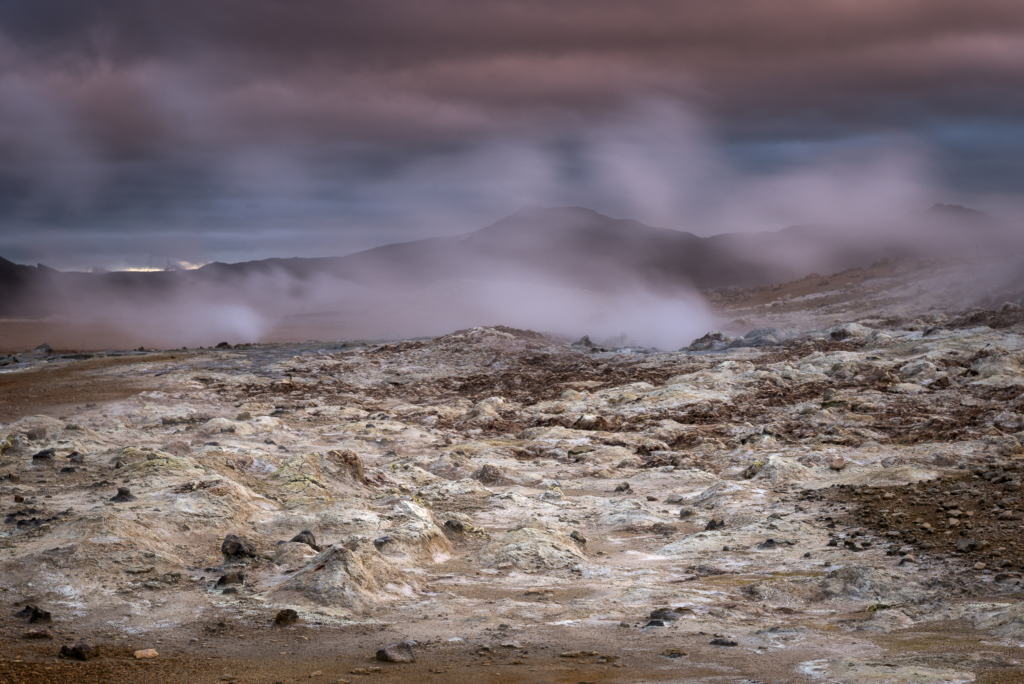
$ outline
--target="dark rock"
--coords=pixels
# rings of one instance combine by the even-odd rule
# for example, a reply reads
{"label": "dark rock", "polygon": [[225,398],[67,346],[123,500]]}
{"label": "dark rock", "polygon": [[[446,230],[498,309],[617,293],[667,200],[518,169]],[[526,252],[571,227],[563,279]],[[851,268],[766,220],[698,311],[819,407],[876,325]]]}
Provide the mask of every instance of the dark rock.
{"label": "dark rock", "polygon": [[726,348],[733,340],[729,337],[719,331],[711,331],[700,338],[693,340],[691,344],[684,349],[690,351],[715,351]]}
{"label": "dark rock", "polygon": [[315,537],[311,531],[307,530],[303,530],[289,541],[296,543],[301,543],[306,544],[318,552],[322,549],[317,545]]}
{"label": "dark rock", "polygon": [[134,501],[137,499],[130,491],[129,487],[118,487],[117,494],[109,500],[113,502],[129,502]]}
{"label": "dark rock", "polygon": [[776,549],[778,546],[774,539],[767,539],[756,547],[757,549],[766,550]]}
{"label": "dark rock", "polygon": [[707,524],[704,531],[713,531],[725,528],[724,520],[719,518],[712,518]]}
{"label": "dark rock", "polygon": [[83,642],[72,645],[66,644],[61,647],[60,653],[61,657],[70,658],[85,661],[96,657],[100,655],[100,651],[99,647]]}
{"label": "dark rock", "polygon": [[460,521],[455,519],[451,519],[444,522],[444,527],[447,529],[457,533],[463,533],[465,530],[465,525]]}
{"label": "dark rock", "polygon": [[686,506],[681,508],[679,512],[679,518],[684,519],[690,518],[694,516],[695,512],[694,508],[691,506]]}
{"label": "dark rock", "polygon": [[579,532],[574,530],[569,536],[572,539],[581,545],[586,545],[587,541],[586,537]]}
{"label": "dark rock", "polygon": [[217,344],[215,348],[218,349],[230,349],[233,347],[228,342],[224,341],[222,342]]}
{"label": "dark rock", "polygon": [[469,476],[485,484],[505,484],[514,481],[515,477],[511,475],[504,469],[494,464],[484,464]]}
{"label": "dark rock", "polygon": [[55,457],[56,448],[48,448],[37,453],[32,456],[32,460],[53,460]]}
{"label": "dark rock", "polygon": [[415,656],[411,645],[406,642],[399,642],[390,644],[380,649],[376,653],[376,659],[384,662],[401,663],[410,663],[415,662]]}
{"label": "dark rock", "polygon": [[627,492],[631,491],[631,486],[629,482],[622,482],[614,488],[614,492],[618,493],[623,492]]}
{"label": "dark rock", "polygon": [[374,546],[378,549],[393,541],[393,539],[390,535],[386,535],[373,540]]}
{"label": "dark rock", "polygon": [[670,609],[656,609],[649,614],[649,619],[654,620],[659,620],[663,622],[668,621],[675,621],[679,619],[679,614]]}
{"label": "dark rock", "polygon": [[80,464],[84,463],[84,456],[76,451],[69,454],[69,460],[71,463]]}
{"label": "dark rock", "polygon": [[275,625],[282,626],[290,625],[296,623],[298,620],[298,613],[292,609],[282,609],[275,617],[274,621]]}
{"label": "dark rock", "polygon": [[973,539],[967,538],[961,538],[955,545],[956,550],[961,553],[968,553],[979,550],[981,547],[981,543]]}
{"label": "dark rock", "polygon": [[666,625],[662,619],[651,619],[646,623],[645,628],[650,627],[663,627]]}
{"label": "dark rock", "polygon": [[737,642],[729,639],[721,638],[716,638],[709,641],[710,645],[723,646],[736,646],[739,644]]}
{"label": "dark rock", "polygon": [[215,586],[239,585],[245,583],[246,576],[244,572],[231,572],[220,577]]}
{"label": "dark rock", "polygon": [[37,606],[31,605],[26,605],[23,609],[15,614],[16,617],[29,618],[29,623],[34,623],[41,622],[48,623],[52,621],[52,616],[50,612],[41,609]]}
{"label": "dark rock", "polygon": [[256,545],[252,542],[248,540],[233,534],[228,534],[223,541],[221,548],[221,552],[228,557],[255,557],[257,553]]}

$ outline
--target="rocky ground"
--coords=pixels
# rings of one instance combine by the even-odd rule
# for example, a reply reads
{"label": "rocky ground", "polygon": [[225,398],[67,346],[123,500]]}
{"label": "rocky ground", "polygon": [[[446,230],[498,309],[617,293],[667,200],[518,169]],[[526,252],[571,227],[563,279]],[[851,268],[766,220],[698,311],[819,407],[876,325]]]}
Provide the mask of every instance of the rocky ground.
{"label": "rocky ground", "polygon": [[724,328],[672,353],[629,346],[629,339],[575,342],[503,327],[465,330],[434,339],[389,343],[279,344],[217,349],[72,355],[42,349],[2,359],[0,418],[0,682],[157,682],[556,681],[1010,682],[1024,679],[1024,558],[1021,523],[1024,513],[1024,315],[1015,303],[987,302],[996,309],[958,308],[960,265],[926,264],[903,270],[884,264],[862,274],[845,274],[758,291],[718,293]]}

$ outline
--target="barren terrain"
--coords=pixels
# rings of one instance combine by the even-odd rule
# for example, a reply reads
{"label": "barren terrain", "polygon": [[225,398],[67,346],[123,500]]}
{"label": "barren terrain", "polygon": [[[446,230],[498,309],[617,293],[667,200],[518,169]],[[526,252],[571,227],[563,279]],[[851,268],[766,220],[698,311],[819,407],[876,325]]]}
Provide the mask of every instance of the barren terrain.
{"label": "barren terrain", "polygon": [[1013,289],[977,293],[963,263],[893,264],[755,289],[711,291],[723,328],[676,352],[645,349],[621,340],[571,340],[501,326],[457,331],[437,338],[380,343],[272,343],[200,350],[72,353],[44,348],[0,358],[0,682],[371,682],[375,681],[532,682],[1007,682],[1024,680],[1024,559],[1021,524],[1024,514],[1024,317]]}

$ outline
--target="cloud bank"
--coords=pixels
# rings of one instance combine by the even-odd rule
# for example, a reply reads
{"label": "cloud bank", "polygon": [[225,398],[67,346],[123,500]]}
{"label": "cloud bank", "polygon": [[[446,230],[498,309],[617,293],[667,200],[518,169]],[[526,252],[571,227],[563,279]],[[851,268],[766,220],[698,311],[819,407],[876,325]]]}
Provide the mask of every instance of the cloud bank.
{"label": "cloud bank", "polygon": [[470,231],[528,204],[590,206],[610,214],[705,234],[726,230],[758,230],[829,218],[837,221],[939,200],[1016,203],[1024,175],[1021,118],[1024,113],[1024,9],[1002,1],[875,2],[611,2],[607,0],[379,3],[262,0],[160,4],[105,0],[89,3],[55,0],[43,3],[4,3],[0,13],[0,254],[21,261],[45,260],[59,267],[123,266],[349,252],[397,240]]}

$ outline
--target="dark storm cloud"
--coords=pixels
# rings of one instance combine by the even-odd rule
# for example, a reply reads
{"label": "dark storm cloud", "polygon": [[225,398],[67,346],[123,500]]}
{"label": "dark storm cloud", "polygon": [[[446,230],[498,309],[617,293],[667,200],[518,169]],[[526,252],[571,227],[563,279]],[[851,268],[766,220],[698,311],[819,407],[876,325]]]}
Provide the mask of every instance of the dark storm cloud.
{"label": "dark storm cloud", "polygon": [[[428,231],[467,231],[530,200],[600,205],[610,181],[573,183],[629,146],[648,145],[645,163],[627,164],[611,175],[674,173],[673,182],[693,181],[701,173],[658,158],[657,140],[638,141],[637,127],[690,133],[674,150],[704,157],[705,163],[767,173],[828,158],[830,167],[893,148],[932,161],[954,192],[1012,192],[1024,182],[1022,129],[1024,106],[1024,5],[1003,0],[903,2],[858,1],[612,2],[606,0],[355,2],[319,0],[184,0],[173,3],[136,0],[15,0],[0,4],[0,254],[44,255],[48,229],[79,236],[83,246],[104,244],[95,229],[118,238],[95,254],[106,262],[126,235],[145,253],[144,237],[156,232],[251,237],[213,258],[269,256],[257,241],[287,227],[295,230],[295,252],[344,251],[403,237],[414,225]],[[682,221],[706,216],[665,203],[640,217],[701,231]],[[674,124],[648,110],[649,101],[677,107],[683,112]],[[863,170],[917,163],[877,157],[863,164]],[[639,212],[634,201],[597,207]],[[206,247],[190,248],[195,259]]]}

